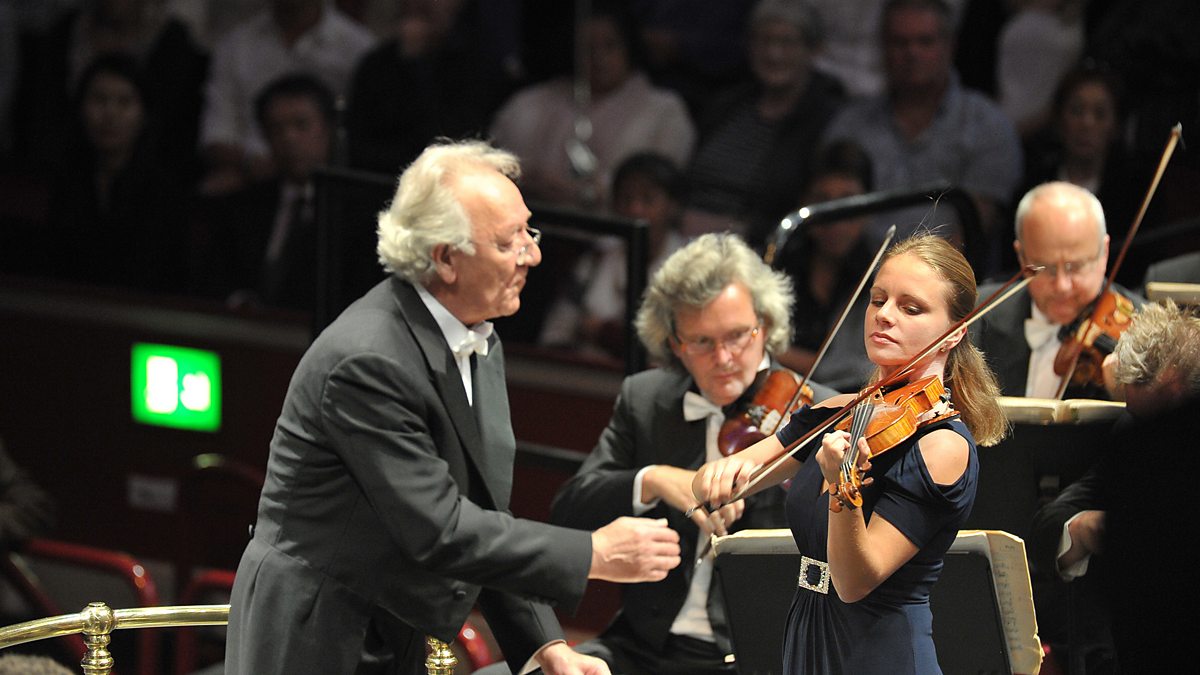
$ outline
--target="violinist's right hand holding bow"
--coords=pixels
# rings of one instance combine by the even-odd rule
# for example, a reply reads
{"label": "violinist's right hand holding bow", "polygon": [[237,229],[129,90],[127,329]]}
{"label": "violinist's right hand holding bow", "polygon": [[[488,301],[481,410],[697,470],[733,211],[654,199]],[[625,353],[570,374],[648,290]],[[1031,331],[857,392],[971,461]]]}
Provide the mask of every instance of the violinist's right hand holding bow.
{"label": "violinist's right hand holding bow", "polygon": [[707,505],[712,508],[727,504],[733,497],[741,491],[759,469],[761,465],[749,451],[775,437],[768,437],[751,448],[730,456],[706,463],[696,471],[691,484],[692,495],[700,505]]}
{"label": "violinist's right hand holding bow", "polygon": [[697,472],[690,470],[667,465],[654,465],[643,475],[640,499],[643,504],[648,504],[656,500],[662,500],[672,507],[686,514],[701,530],[705,535],[714,534],[721,536],[728,534],[728,527],[742,517],[745,506],[744,500],[739,500],[720,509],[709,512],[705,509],[697,508],[698,502],[691,489],[692,481]]}

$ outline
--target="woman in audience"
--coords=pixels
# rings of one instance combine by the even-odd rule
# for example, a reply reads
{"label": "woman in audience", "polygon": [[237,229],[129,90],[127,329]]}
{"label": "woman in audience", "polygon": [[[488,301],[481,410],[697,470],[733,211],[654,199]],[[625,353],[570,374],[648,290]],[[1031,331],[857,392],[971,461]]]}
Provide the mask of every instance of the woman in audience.
{"label": "woman in audience", "polygon": [[1050,132],[1033,141],[1027,149],[1026,179],[1020,194],[1041,183],[1054,180],[1063,180],[1086,188],[1098,197],[1104,208],[1109,233],[1114,242],[1119,242],[1131,224],[1151,175],[1140,172],[1131,166],[1129,155],[1121,141],[1123,114],[1121,85],[1114,75],[1096,66],[1084,65],[1066,74],[1055,94]]}
{"label": "woman in audience", "polygon": [[615,3],[596,2],[583,26],[587,52],[586,82],[580,84],[565,76],[519,90],[501,107],[490,130],[496,144],[519,155],[523,167],[522,190],[530,200],[591,209],[606,203],[613,170],[626,156],[643,151],[655,151],[682,165],[689,158],[696,134],[682,98],[673,92],[655,87],[636,67],[635,38],[630,19]]}
{"label": "woman in audience", "polygon": [[761,0],[751,12],[748,24],[749,60],[754,80],[716,96],[699,119],[700,141],[687,172],[692,191],[684,218],[684,231],[690,235],[713,231],[731,230],[743,234],[755,247],[794,204],[797,187],[808,184],[807,159],[816,148],[824,129],[843,99],[840,83],[813,69],[813,56],[821,40],[811,11],[804,4],[780,0]]}
{"label": "woman in audience", "polygon": [[187,227],[180,222],[187,211],[180,183],[170,174],[170,164],[159,160],[140,72],[133,57],[113,53],[96,59],[82,74],[76,98],[77,122],[52,190],[49,236],[45,251],[52,251],[62,276],[88,283],[116,285],[151,290],[180,290],[186,276],[180,258],[186,250]]}

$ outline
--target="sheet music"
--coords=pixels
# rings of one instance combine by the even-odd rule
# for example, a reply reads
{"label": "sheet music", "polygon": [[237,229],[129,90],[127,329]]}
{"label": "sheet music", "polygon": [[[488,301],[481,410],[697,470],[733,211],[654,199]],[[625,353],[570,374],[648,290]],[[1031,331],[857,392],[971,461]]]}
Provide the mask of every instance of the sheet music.
{"label": "sheet music", "polygon": [[991,569],[1011,664],[1015,673],[1034,675],[1040,670],[1043,655],[1038,635],[1026,554],[1023,540],[1009,533],[1000,531],[965,530],[960,532],[949,550],[978,553],[988,558]]}

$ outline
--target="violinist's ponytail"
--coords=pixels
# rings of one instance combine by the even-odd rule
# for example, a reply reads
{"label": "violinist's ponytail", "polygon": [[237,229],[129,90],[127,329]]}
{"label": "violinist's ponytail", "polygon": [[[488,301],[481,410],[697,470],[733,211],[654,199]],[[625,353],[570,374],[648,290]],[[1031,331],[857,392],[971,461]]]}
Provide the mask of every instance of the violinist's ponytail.
{"label": "violinist's ponytail", "polygon": [[[979,445],[987,446],[996,444],[1006,435],[1008,426],[1006,418],[997,400],[1001,392],[995,377],[987,365],[982,354],[971,342],[968,333],[950,352],[946,363],[944,384],[951,392],[952,402]],[[897,243],[888,250],[881,265],[891,258],[906,254],[915,256],[933,269],[950,284],[953,290],[948,300],[949,318],[953,321],[960,321],[973,310],[978,299],[974,271],[963,255],[943,237],[927,233],[914,236]]]}

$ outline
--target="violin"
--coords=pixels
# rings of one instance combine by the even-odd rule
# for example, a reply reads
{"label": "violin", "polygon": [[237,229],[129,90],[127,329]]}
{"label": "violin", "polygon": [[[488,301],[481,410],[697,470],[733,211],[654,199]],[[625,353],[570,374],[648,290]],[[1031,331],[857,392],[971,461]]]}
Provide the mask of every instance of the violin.
{"label": "violin", "polygon": [[1055,397],[1061,399],[1068,385],[1083,386],[1088,385],[1104,387],[1102,365],[1105,356],[1112,353],[1121,334],[1131,325],[1135,309],[1131,301],[1112,290],[1111,286],[1129,247],[1143,219],[1176,145],[1180,140],[1182,132],[1181,123],[1173,127],[1146,195],[1098,296],[1079,317],[1060,331],[1061,344],[1054,361],[1054,373],[1062,377]]}
{"label": "violin", "polygon": [[864,479],[859,468],[858,439],[866,439],[869,459],[895,447],[929,425],[958,415],[951,402],[949,393],[938,376],[930,375],[885,393],[878,389],[855,405],[851,414],[844,417],[835,424],[835,429],[850,432],[850,446],[843,457],[838,484],[830,486],[830,495],[836,499],[830,501],[830,509],[838,513],[844,508],[856,509],[862,504],[861,488],[874,480],[869,477]]}
{"label": "violin", "polygon": [[726,418],[719,431],[717,443],[722,456],[729,456],[774,433],[783,426],[792,412],[801,406],[813,404],[813,391],[794,371],[781,368],[770,372],[742,414]]}
{"label": "violin", "polygon": [[1054,373],[1062,377],[1070,373],[1069,383],[1074,386],[1103,385],[1102,365],[1104,357],[1113,352],[1120,336],[1132,323],[1136,308],[1128,298],[1110,289],[1102,292],[1076,320],[1060,329],[1061,345],[1054,361]]}
{"label": "violin", "polygon": [[727,419],[722,426],[718,436],[718,447],[722,455],[727,457],[778,431],[794,411],[805,405],[812,405],[814,395],[807,383],[810,376],[818,367],[837,333],[896,233],[896,225],[889,228],[872,262],[864,272],[856,289],[849,298],[839,317],[825,337],[807,374],[801,379],[792,371],[785,369],[772,371],[747,408],[741,415]]}

